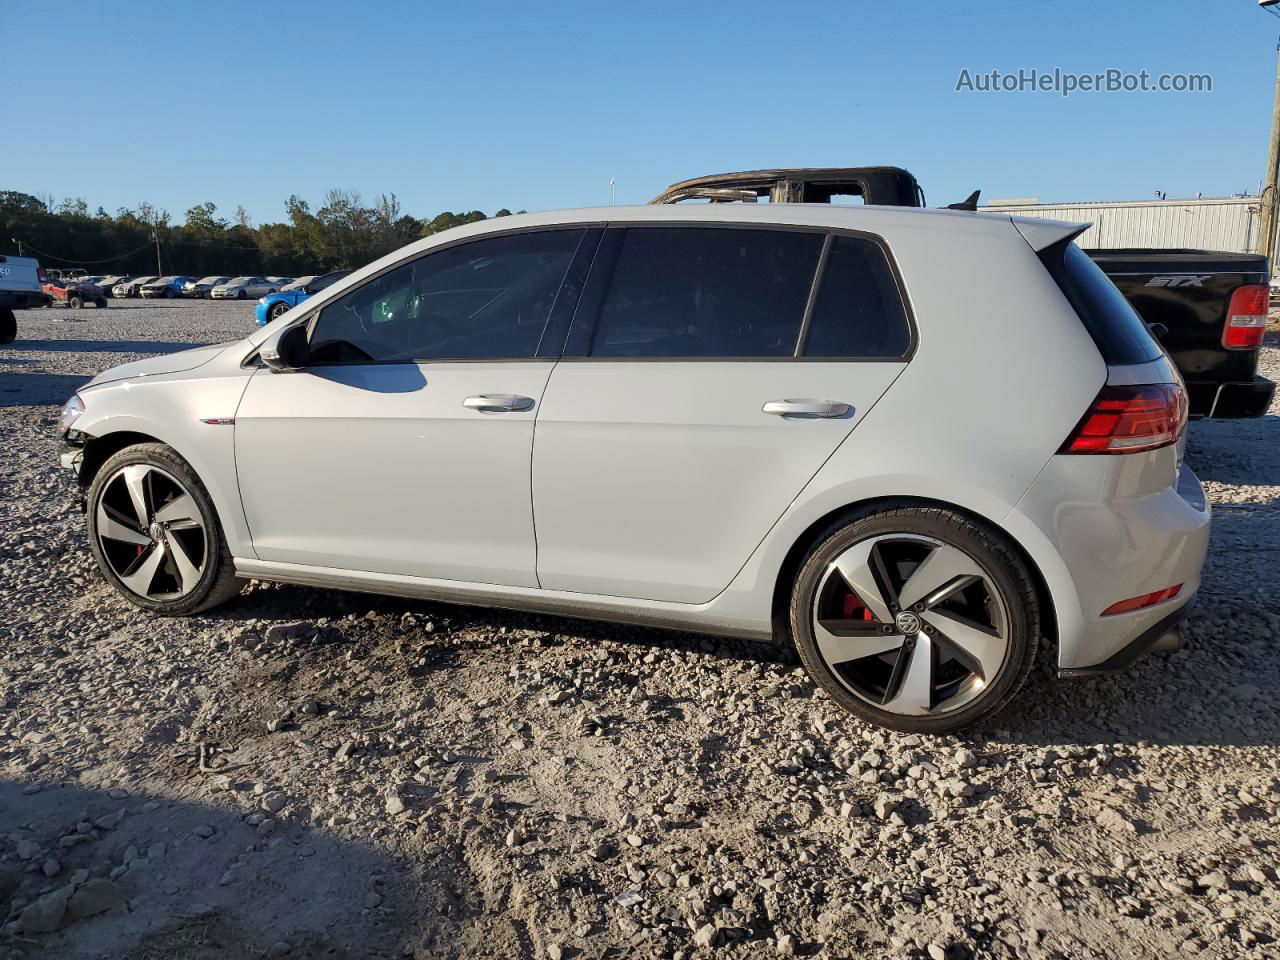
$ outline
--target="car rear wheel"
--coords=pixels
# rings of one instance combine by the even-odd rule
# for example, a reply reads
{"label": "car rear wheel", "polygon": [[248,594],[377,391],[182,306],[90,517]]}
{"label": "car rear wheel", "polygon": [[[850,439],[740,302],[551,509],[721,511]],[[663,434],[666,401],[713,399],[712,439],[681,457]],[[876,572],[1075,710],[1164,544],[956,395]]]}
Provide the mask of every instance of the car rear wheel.
{"label": "car rear wheel", "polygon": [[105,297],[102,297],[95,301],[95,306],[98,308],[106,308],[108,305],[107,301]]}
{"label": "car rear wheel", "polygon": [[8,308],[0,308],[0,344],[6,344],[14,342],[17,330],[16,323],[16,317],[12,310]]}
{"label": "car rear wheel", "polygon": [[234,565],[209,495],[193,469],[167,445],[148,442],[123,449],[106,461],[91,484],[87,499],[87,522],[91,549],[104,578],[130,603],[161,615],[187,615],[207,609],[237,595],[244,581],[235,577]]}
{"label": "car rear wheel", "polygon": [[946,734],[986,719],[1007,705],[1024,683],[1035,661],[1040,628],[1037,596],[1025,564],[1011,546],[994,531],[951,510],[906,506],[853,514],[826,530],[804,557],[793,591],[789,622],[800,656],[813,678],[837,703],[867,721],[902,732]]}
{"label": "car rear wheel", "polygon": [[83,299],[79,296],[72,296],[68,298],[68,305],[74,309],[79,309],[83,307],[84,303]]}

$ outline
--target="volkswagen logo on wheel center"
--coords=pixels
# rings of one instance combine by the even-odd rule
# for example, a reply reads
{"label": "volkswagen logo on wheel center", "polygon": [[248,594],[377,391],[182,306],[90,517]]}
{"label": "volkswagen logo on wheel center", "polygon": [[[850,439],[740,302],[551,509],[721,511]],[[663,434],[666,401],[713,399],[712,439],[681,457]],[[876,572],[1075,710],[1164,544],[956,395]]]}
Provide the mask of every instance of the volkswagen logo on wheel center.
{"label": "volkswagen logo on wheel center", "polygon": [[922,628],[922,624],[921,620],[915,613],[908,611],[900,611],[895,618],[895,624],[898,630],[904,635],[911,636],[919,633]]}

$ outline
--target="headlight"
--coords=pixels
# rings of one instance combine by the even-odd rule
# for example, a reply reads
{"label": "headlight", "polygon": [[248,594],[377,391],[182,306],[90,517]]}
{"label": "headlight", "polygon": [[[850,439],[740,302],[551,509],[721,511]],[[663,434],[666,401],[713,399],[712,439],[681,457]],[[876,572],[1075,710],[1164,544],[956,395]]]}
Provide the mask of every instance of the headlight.
{"label": "headlight", "polygon": [[58,430],[60,436],[65,436],[77,420],[85,412],[85,405],[79,394],[74,394],[64,405],[60,414]]}

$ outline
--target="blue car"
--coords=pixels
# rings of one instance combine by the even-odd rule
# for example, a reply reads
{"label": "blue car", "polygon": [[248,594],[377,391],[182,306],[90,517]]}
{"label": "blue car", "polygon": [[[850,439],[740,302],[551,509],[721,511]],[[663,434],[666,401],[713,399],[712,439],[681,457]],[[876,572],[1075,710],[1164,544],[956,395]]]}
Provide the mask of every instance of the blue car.
{"label": "blue car", "polygon": [[295,285],[258,299],[256,308],[256,321],[258,325],[265,325],[275,320],[293,307],[353,272],[348,270],[333,272],[311,278],[305,283],[299,282]]}

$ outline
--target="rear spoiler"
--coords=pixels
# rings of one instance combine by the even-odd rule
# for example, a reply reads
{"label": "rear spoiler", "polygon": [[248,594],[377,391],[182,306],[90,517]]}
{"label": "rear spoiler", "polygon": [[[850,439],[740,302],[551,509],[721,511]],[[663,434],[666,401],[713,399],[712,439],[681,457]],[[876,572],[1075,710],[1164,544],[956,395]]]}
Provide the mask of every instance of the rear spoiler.
{"label": "rear spoiler", "polygon": [[1034,251],[1038,253],[1056,243],[1073,240],[1092,226],[1091,221],[1081,224],[1013,216],[1011,221]]}

